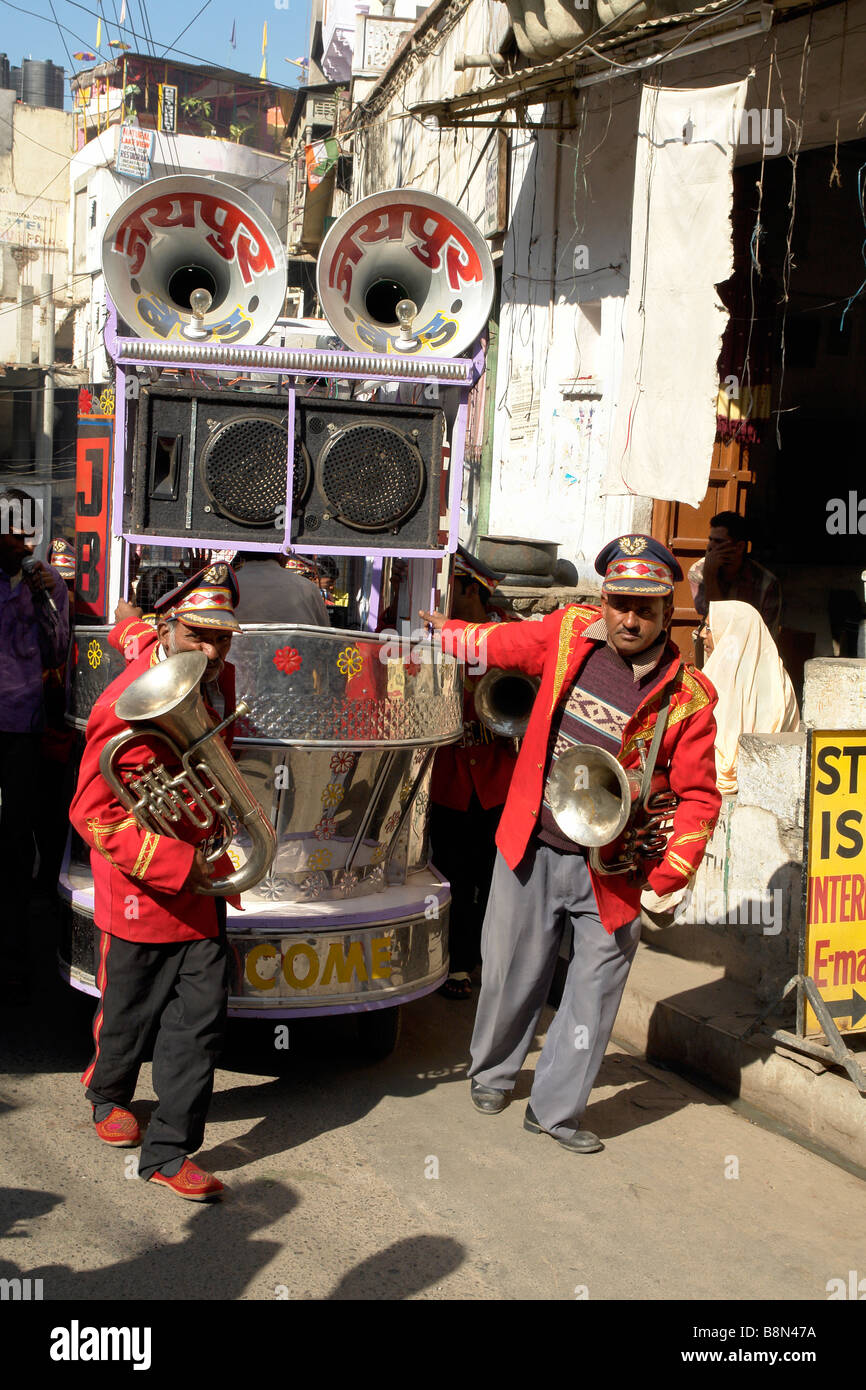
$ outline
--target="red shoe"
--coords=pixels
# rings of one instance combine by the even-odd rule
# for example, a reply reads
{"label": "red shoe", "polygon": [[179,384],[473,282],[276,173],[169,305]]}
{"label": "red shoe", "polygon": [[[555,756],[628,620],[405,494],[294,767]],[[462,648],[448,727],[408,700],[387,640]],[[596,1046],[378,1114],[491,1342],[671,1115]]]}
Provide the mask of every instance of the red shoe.
{"label": "red shoe", "polygon": [[167,1176],[158,1170],[154,1172],[148,1180],[169,1187],[177,1196],[194,1201],[204,1201],[224,1193],[224,1185],[212,1175],[199,1169],[187,1157],[178,1173],[172,1177]]}
{"label": "red shoe", "polygon": [[141,1131],[134,1115],[129,1111],[119,1107],[114,1107],[105,1119],[95,1123],[96,1132],[99,1138],[107,1144],[118,1147],[135,1147],[141,1143]]}

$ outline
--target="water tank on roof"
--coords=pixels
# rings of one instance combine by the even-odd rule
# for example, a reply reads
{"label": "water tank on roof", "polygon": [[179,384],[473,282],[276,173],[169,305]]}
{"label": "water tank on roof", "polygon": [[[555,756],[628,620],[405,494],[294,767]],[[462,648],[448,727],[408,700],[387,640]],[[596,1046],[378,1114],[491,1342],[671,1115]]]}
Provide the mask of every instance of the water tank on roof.
{"label": "water tank on roof", "polygon": [[7,89],[11,86],[10,69],[10,65],[6,53],[0,53],[0,89]]}
{"label": "water tank on roof", "polygon": [[49,106],[56,107],[56,111],[63,111],[63,101],[65,86],[65,68],[54,67],[53,77],[54,79],[54,91],[49,93],[50,97]]}
{"label": "water tank on roof", "polygon": [[[25,103],[38,106],[49,106],[63,109],[63,80],[64,70],[58,67],[49,60],[33,60],[25,59],[22,63],[22,98]],[[59,101],[58,98],[58,75],[59,77]]]}
{"label": "water tank on roof", "polygon": [[22,69],[13,65],[10,69],[10,87],[15,89],[17,100],[22,100]]}

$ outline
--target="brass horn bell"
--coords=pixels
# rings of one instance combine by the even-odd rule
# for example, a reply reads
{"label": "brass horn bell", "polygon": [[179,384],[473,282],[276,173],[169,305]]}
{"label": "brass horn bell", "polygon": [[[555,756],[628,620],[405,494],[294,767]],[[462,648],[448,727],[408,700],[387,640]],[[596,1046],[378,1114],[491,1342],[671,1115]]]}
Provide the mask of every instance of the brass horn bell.
{"label": "brass horn bell", "polygon": [[551,812],[562,833],[576,843],[588,848],[598,848],[609,844],[623,832],[630,818],[633,801],[639,791],[639,783],[632,781],[617,759],[606,750],[596,746],[577,744],[556,759],[550,778],[548,795]]}
{"label": "brass horn bell", "polygon": [[[233,840],[236,820],[251,839],[252,848],[242,867],[196,891],[213,896],[237,895],[259,882],[269,870],[276,851],[276,832],[245,782],[219,734],[234,718],[247,712],[246,703],[240,702],[234,714],[215,727],[211,723],[198,687],[208,662],[203,651],[190,651],[170,656],[138,677],[120,696],[115,707],[119,718],[132,726],[109,740],[100,757],[100,771],[121,802],[147,831],[179,838],[175,828],[182,820],[216,834],[216,842],[204,855],[209,864],[221,857]],[[182,770],[175,774],[157,760],[138,767],[126,783],[114,768],[122,748],[131,743],[140,743],[143,738],[160,739]]]}
{"label": "brass horn bell", "polygon": [[491,669],[482,676],[474,690],[475,709],[479,720],[495,734],[510,738],[521,738],[525,735],[540,682],[537,678],[530,677],[517,670]]}

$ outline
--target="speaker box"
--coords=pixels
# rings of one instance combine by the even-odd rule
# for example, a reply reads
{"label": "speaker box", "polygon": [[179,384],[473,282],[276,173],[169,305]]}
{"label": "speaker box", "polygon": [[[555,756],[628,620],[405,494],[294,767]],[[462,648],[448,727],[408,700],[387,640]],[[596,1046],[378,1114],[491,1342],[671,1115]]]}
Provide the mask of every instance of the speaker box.
{"label": "speaker box", "polygon": [[294,543],[368,549],[400,546],[407,549],[439,549],[440,491],[444,437],[444,414],[440,409],[298,396],[296,400],[296,438],[309,463],[310,484],[303,493],[291,528]]}
{"label": "speaker box", "polygon": [[[248,391],[192,391],[154,385],[140,391],[135,432],[134,466],[125,488],[125,529],[129,533],[244,545],[246,541],[284,543],[289,410],[288,397]],[[440,409],[295,396],[291,543],[366,551],[379,548],[438,549],[444,417]]]}

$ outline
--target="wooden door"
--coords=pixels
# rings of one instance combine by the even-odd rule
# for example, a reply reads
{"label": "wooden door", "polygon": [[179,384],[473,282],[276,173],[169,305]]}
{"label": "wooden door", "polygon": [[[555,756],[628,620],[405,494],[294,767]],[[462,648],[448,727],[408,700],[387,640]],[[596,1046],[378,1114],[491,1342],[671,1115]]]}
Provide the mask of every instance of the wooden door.
{"label": "wooden door", "polygon": [[750,445],[736,441],[724,442],[717,440],[714,447],[707,492],[698,508],[680,502],[654,501],[652,534],[669,548],[679,560],[685,578],[676,585],[674,596],[674,613],[670,635],[687,661],[695,659],[692,632],[699,622],[687,578],[688,568],[705,554],[711,517],[723,511],[732,511],[745,516],[748,490],[755,478],[750,466]]}

